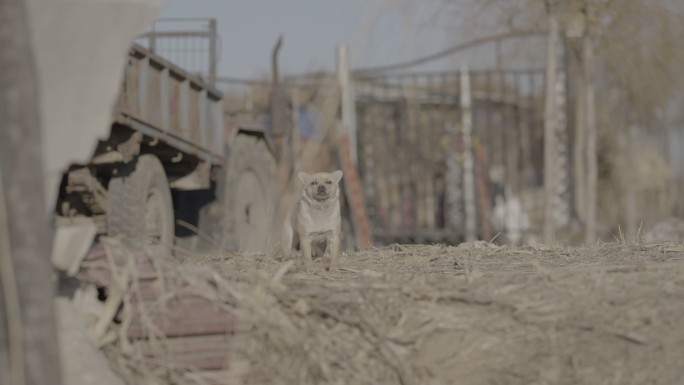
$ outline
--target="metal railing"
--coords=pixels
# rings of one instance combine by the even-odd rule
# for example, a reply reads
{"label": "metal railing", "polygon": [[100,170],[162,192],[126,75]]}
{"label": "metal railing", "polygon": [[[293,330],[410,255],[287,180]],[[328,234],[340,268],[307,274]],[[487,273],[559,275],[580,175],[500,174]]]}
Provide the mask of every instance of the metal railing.
{"label": "metal railing", "polygon": [[150,31],[141,36],[138,42],[142,44],[152,52],[178,65],[191,73],[200,76],[212,86],[216,83],[218,62],[220,58],[220,37],[217,32],[217,24],[215,19],[209,18],[167,18],[157,20]]}

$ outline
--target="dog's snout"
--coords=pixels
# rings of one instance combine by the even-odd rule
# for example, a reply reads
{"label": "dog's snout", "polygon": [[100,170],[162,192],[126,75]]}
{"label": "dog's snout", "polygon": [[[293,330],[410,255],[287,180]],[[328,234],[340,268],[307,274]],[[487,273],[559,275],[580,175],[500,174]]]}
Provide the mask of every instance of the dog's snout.
{"label": "dog's snout", "polygon": [[317,189],[317,192],[320,193],[325,193],[325,186],[323,185],[319,185]]}

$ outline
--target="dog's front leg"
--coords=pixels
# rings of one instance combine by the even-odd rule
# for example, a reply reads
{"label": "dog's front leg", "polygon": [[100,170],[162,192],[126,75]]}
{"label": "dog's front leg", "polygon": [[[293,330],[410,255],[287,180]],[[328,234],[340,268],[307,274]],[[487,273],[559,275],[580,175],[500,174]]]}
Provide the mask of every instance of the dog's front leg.
{"label": "dog's front leg", "polygon": [[312,239],[309,237],[302,237],[300,240],[300,245],[304,266],[307,268],[311,267],[312,261]]}
{"label": "dog's front leg", "polygon": [[284,259],[290,259],[291,257],[293,246],[294,236],[294,232],[291,226],[287,222],[283,227],[281,233],[281,248],[282,254]]}
{"label": "dog's front leg", "polygon": [[337,268],[337,262],[339,254],[339,250],[340,246],[339,236],[333,236],[327,239],[327,247],[330,251],[330,258],[331,256],[330,265],[330,270]]}

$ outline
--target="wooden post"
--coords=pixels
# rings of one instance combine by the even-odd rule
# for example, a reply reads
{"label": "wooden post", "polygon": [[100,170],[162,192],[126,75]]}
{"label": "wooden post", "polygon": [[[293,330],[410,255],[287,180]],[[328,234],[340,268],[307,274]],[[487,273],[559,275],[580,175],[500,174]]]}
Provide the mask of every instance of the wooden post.
{"label": "wooden post", "polygon": [[354,165],[358,164],[356,129],[356,107],[354,87],[351,77],[351,65],[348,53],[348,49],[346,45],[340,45],[338,48],[338,78],[341,94],[341,115],[342,125],[349,138],[350,150],[350,155]]}
{"label": "wooden post", "polygon": [[569,222],[570,216],[570,179],[569,172],[568,135],[566,111],[566,72],[565,68],[560,68],[557,72],[557,76],[555,88],[555,114],[556,124],[555,128],[556,136],[555,138],[556,150],[554,158],[555,178],[556,192],[554,208],[554,222],[555,226],[560,227],[566,226]]}
{"label": "wooden post", "polygon": [[470,77],[468,69],[464,67],[461,69],[460,80],[460,101],[464,150],[464,173],[463,178],[464,194],[465,228],[465,239],[469,242],[477,239],[476,204],[475,197],[474,164],[473,156],[472,133],[472,104],[470,84]]}
{"label": "wooden post", "polygon": [[574,204],[576,213],[581,222],[586,222],[586,194],[587,190],[586,185],[586,107],[586,75],[584,72],[583,61],[579,61],[575,73],[576,94],[575,109],[575,127],[573,153]]}
{"label": "wooden post", "polygon": [[635,144],[637,128],[635,124],[630,124],[627,128],[625,153],[627,162],[627,168],[630,172],[626,173],[625,177],[626,179],[624,187],[625,191],[625,199],[626,203],[625,208],[627,240],[636,240],[638,230],[637,219],[637,200],[635,171],[636,165],[635,159],[636,153],[636,148]]}
{"label": "wooden post", "polygon": [[583,46],[584,70],[586,78],[585,92],[586,112],[586,156],[587,176],[586,185],[585,232],[585,244],[590,245],[596,242],[596,218],[597,196],[598,169],[597,158],[596,129],[596,116],[594,76],[594,53],[593,44],[588,33],[584,35]]}
{"label": "wooden post", "polygon": [[[356,247],[361,250],[371,248],[372,237],[369,220],[367,215],[361,182],[357,171],[356,154],[356,106],[347,47],[341,44],[338,48],[338,63],[337,67],[338,77],[338,85],[340,89],[341,130],[336,137],[338,141],[338,155],[343,172],[343,187],[346,199],[349,204]],[[328,117],[332,115],[331,111],[326,111]]]}
{"label": "wooden post", "polygon": [[547,45],[546,62],[546,88],[544,122],[544,221],[543,236],[545,244],[550,244],[554,241],[555,233],[555,223],[554,208],[556,179],[555,173],[556,139],[556,113],[555,92],[557,65],[556,61],[557,59],[556,50],[559,38],[558,23],[554,16],[550,14],[549,19],[549,32]]}
{"label": "wooden post", "polygon": [[41,130],[39,118],[39,96],[36,81],[36,72],[31,52],[30,37],[27,22],[26,2],[21,0],[5,0],[0,2],[0,82],[0,289],[0,383],[17,385],[38,384],[62,384],[54,306],[55,284],[50,257],[51,236],[46,215],[41,148]]}

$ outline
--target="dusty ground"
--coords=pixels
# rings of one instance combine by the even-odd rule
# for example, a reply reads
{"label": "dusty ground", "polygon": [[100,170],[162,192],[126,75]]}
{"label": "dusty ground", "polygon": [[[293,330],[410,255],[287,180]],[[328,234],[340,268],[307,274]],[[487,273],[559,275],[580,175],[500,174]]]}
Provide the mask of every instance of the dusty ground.
{"label": "dusty ground", "polygon": [[[684,246],[680,244],[644,245],[606,245],[589,249],[495,247],[482,243],[452,247],[430,246],[395,246],[345,256],[340,269],[329,273],[321,262],[309,273],[297,266],[265,255],[236,255],[187,261],[179,266],[168,267],[166,274],[190,282],[192,289],[229,308],[245,323],[244,331],[235,337],[231,372],[215,375],[222,383],[331,384],[684,384],[684,279]],[[167,381],[186,383],[199,378],[189,371],[159,374]],[[136,364],[118,358],[117,363],[126,374]],[[108,353],[116,358],[115,348]]]}

